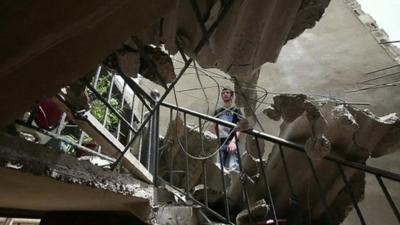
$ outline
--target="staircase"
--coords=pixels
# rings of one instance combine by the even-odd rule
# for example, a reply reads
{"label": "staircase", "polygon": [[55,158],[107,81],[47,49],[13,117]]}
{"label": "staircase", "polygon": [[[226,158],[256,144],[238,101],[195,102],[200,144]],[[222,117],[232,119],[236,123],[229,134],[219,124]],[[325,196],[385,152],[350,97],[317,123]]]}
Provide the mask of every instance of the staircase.
{"label": "staircase", "polygon": [[[239,171],[227,171],[215,158],[219,144],[215,135],[208,132],[205,128],[205,124],[216,124],[232,128],[238,128],[234,124],[165,102],[155,92],[147,94],[136,81],[122,75],[105,75],[100,66],[92,80],[82,80],[86,87],[83,91],[90,90],[89,97],[91,105],[95,101],[102,103],[103,111],[102,118],[96,117],[93,110],[83,111],[76,107],[77,103],[72,101],[65,92],[52,99],[66,113],[57,129],[51,130],[39,127],[32,122],[33,118],[17,121],[16,125],[20,133],[36,133],[67,143],[95,158],[103,158],[107,163],[100,166],[115,173],[115,177],[127,173],[141,182],[150,184],[155,194],[147,199],[150,208],[143,211],[133,202],[120,205],[117,211],[133,212],[142,222],[157,224],[306,224],[338,224],[350,214],[357,219],[359,224],[368,224],[360,206],[364,189],[360,192],[356,183],[364,180],[365,176],[375,177],[380,192],[385,198],[390,211],[384,210],[383,215],[389,214],[400,223],[398,204],[388,188],[388,183],[400,183],[400,175],[336,156],[331,154],[318,161],[309,158],[302,145],[255,130],[244,130],[246,141],[252,147],[240,146],[241,163]],[[309,178],[307,185],[297,181],[297,172],[292,170],[287,162],[289,154],[295,154],[299,161],[303,162]],[[338,188],[337,196],[344,196],[347,200],[345,209],[336,207],[331,193],[327,194],[335,184]],[[271,166],[264,156],[264,145],[268,142],[272,142],[276,165]],[[317,197],[310,203],[312,208],[306,208],[301,189],[308,186]],[[169,114],[169,128],[165,131],[160,125],[160,112],[164,117]],[[333,165],[329,177],[334,177],[334,184],[322,170],[325,164]],[[23,216],[32,217],[34,213],[21,203],[18,209],[25,209]],[[71,133],[71,127],[76,127],[77,131],[72,132],[77,137],[72,141],[65,138],[67,133]],[[98,83],[109,78],[106,91],[100,90]],[[281,168],[280,176],[276,179],[271,172],[276,167]],[[95,144],[94,148],[84,144],[84,138],[90,138]],[[287,185],[276,187],[271,181],[278,179]],[[283,200],[276,197],[284,191],[290,193]],[[341,210],[347,210],[345,215],[340,215]],[[49,213],[46,209],[39,217]],[[253,160],[249,160],[249,149]],[[57,211],[63,211],[69,208],[64,208]],[[90,208],[84,208],[85,213]],[[9,213],[3,214],[9,218]],[[17,208],[14,213],[20,212]]]}

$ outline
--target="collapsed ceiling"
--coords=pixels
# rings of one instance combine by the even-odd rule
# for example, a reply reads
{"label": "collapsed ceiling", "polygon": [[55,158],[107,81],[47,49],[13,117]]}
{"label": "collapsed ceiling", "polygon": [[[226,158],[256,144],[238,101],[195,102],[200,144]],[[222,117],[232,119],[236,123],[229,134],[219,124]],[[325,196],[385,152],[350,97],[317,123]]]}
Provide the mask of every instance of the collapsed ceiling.
{"label": "collapsed ceiling", "polygon": [[[0,100],[4,106],[0,112],[0,127],[4,127],[39,100],[53,95],[63,86],[85,75],[107,56],[132,36],[136,36],[146,44],[164,45],[170,54],[175,54],[180,49],[186,54],[197,60],[201,66],[218,68],[237,78],[239,82],[250,78],[264,62],[275,62],[282,47],[286,42],[302,33],[305,29],[313,27],[320,18],[330,0],[292,0],[258,1],[254,0],[228,1],[181,1],[177,0],[163,1],[113,1],[101,2],[92,0],[79,7],[69,2],[55,3],[51,1],[20,3],[13,1],[2,1],[2,5],[10,10],[0,16],[1,22],[0,30],[3,35],[0,40],[2,51],[0,58],[0,82],[2,86]],[[205,32],[221,14],[226,12],[225,16],[204,46],[196,46]],[[230,10],[223,11],[230,2]]]}

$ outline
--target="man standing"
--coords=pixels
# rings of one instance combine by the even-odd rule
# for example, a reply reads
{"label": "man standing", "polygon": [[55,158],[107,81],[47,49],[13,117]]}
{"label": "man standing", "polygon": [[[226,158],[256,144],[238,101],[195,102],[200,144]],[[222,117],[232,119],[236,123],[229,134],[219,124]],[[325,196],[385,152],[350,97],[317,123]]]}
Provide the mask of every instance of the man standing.
{"label": "man standing", "polygon": [[[224,166],[227,166],[229,170],[233,170],[239,167],[239,156],[237,147],[240,133],[239,131],[233,132],[233,128],[226,127],[221,125],[215,124],[215,131],[218,135],[220,142],[221,146],[219,154],[220,160]],[[221,97],[224,103],[224,106],[219,108],[215,111],[214,116],[222,120],[233,123],[237,124],[242,117],[240,109],[233,105],[233,101],[234,93],[232,89],[224,87],[221,93]]]}

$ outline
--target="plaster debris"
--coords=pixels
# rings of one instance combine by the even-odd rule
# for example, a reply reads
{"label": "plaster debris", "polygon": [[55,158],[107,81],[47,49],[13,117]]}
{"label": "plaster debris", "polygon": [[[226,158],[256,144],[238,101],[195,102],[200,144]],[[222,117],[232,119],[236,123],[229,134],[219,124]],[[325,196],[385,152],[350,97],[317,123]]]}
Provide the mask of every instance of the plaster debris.
{"label": "plaster debris", "polygon": [[[273,107],[281,112],[283,120],[279,136],[300,144],[304,144],[307,155],[311,158],[323,189],[325,190],[327,204],[330,209],[333,224],[340,224],[346,217],[352,207],[352,203],[346,194],[345,185],[338,172],[336,165],[322,158],[327,155],[333,155],[352,162],[365,163],[371,157],[378,157],[398,150],[400,142],[398,138],[400,126],[400,120],[396,114],[390,114],[379,118],[368,111],[358,109],[351,106],[327,99],[316,99],[303,95],[279,95],[274,98]],[[295,193],[299,200],[300,208],[305,209],[312,207],[308,212],[314,222],[323,222],[324,208],[321,200],[318,195],[318,190],[310,168],[310,165],[304,154],[287,148],[283,148]],[[276,145],[268,158],[268,166],[265,170],[268,177],[277,211],[279,215],[287,215],[289,210],[291,192],[288,188],[287,180],[281,177],[285,172],[279,150]],[[344,168],[345,173],[348,178],[357,201],[362,201],[365,186],[364,173],[352,169]],[[255,192],[262,192],[266,190],[263,183],[260,179]],[[257,194],[253,199],[259,199],[262,195]],[[306,193],[315,193],[310,196]],[[308,207],[305,202],[310,203]]]}
{"label": "plaster debris", "polygon": [[[47,177],[67,183],[77,184],[101,189],[120,194],[127,195],[145,200],[151,198],[150,185],[135,179],[128,175],[119,174],[97,167],[86,161],[79,161],[75,158],[69,155],[65,154],[49,149],[41,145],[32,143],[18,137],[12,137],[4,134],[0,136],[0,167],[4,167],[16,169],[24,172]],[[148,192],[147,196],[142,192]],[[18,146],[18,148],[13,147]]]}
{"label": "plaster debris", "polygon": [[281,115],[280,112],[273,106],[271,105],[269,106],[263,110],[263,112],[266,116],[275,121],[279,121],[281,119]]}
{"label": "plaster debris", "polygon": [[[284,94],[273,97],[273,120],[277,118],[278,111],[282,118],[279,136],[293,142],[305,145],[305,153],[282,147],[287,164],[295,196],[291,195],[279,148],[273,145],[267,160],[263,162],[266,167],[262,168],[258,159],[259,151],[263,156],[266,146],[263,140],[247,136],[245,142],[241,147],[242,151],[241,160],[244,173],[242,174],[237,171],[224,171],[226,182],[227,195],[231,209],[241,213],[237,214],[236,221],[245,225],[247,217],[247,210],[243,200],[242,186],[241,179],[245,182],[251,206],[260,210],[258,215],[265,215],[268,211],[268,206],[257,207],[259,201],[265,199],[267,205],[269,197],[261,171],[263,169],[267,177],[278,218],[293,220],[310,217],[314,223],[324,223],[325,211],[310,165],[310,158],[326,196],[326,200],[332,216],[332,224],[339,224],[343,221],[351,210],[352,203],[347,194],[344,183],[335,164],[323,159],[324,156],[333,155],[356,163],[364,163],[372,156],[387,154],[397,149],[400,141],[397,137],[400,126],[400,121],[396,114],[392,114],[382,117],[376,117],[372,113],[357,109],[351,106],[327,99],[315,99],[305,95]],[[174,171],[185,170],[185,160],[186,155],[179,147],[180,143],[185,143],[184,134],[188,132],[189,153],[200,158],[213,153],[216,149],[216,137],[205,135],[201,138],[199,131],[190,126],[184,127],[182,121],[178,116],[178,122],[172,121],[169,126],[166,138],[168,145],[162,153],[161,162],[161,171],[166,171],[163,175],[165,179],[182,188],[186,187],[185,173],[176,173],[172,175],[167,171]],[[223,204],[223,192],[220,179],[221,173],[217,160],[210,158],[205,162],[207,173],[208,184],[207,188],[209,205]],[[202,162],[189,157],[190,187],[191,193],[201,201],[205,190]],[[360,202],[363,198],[365,187],[365,174],[356,170],[343,167],[345,175],[350,183],[356,200]],[[204,140],[205,156],[201,151],[201,140]],[[382,151],[380,146],[386,146],[388,150]],[[209,161],[213,162],[212,166]]]}

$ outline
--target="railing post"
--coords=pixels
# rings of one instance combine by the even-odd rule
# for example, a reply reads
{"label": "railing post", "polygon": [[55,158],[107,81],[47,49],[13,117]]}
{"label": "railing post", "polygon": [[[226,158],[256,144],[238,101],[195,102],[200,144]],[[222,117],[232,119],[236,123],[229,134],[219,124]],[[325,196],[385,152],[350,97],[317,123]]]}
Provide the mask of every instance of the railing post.
{"label": "railing post", "polygon": [[391,196],[382,179],[381,176],[377,175],[376,176],[376,177],[381,188],[389,204],[393,211],[393,213],[399,222],[400,222],[400,214]]}
{"label": "railing post", "polygon": [[[150,171],[153,176],[153,181],[154,185],[157,185],[158,181],[158,164],[159,150],[158,152],[159,146],[159,108],[157,108],[150,121],[149,132],[149,142],[148,163],[148,170]],[[150,95],[154,101],[155,102],[151,102],[151,107],[154,107],[159,99],[160,95],[158,91],[159,90],[154,89],[150,94]]]}

